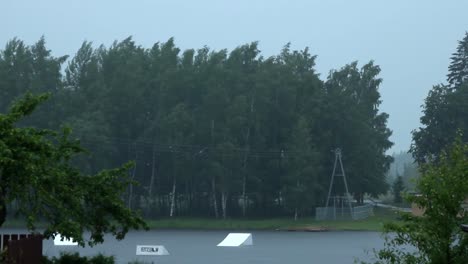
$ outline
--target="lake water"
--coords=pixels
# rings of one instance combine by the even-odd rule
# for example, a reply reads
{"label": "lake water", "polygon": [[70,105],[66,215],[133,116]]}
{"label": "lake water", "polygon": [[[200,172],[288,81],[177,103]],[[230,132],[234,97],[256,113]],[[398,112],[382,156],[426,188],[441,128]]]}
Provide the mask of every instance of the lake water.
{"label": "lake water", "polygon": [[[149,263],[168,263],[181,264],[185,263],[220,264],[242,264],[246,263],[285,264],[315,263],[322,264],[339,264],[352,263],[356,257],[362,260],[368,260],[372,256],[365,252],[383,246],[383,240],[378,232],[346,232],[342,231],[318,232],[292,232],[270,231],[252,231],[253,246],[233,247],[217,247],[216,245],[223,240],[230,231],[190,231],[152,230],[147,232],[130,232],[123,241],[117,241],[111,237],[106,237],[105,243],[92,248],[86,247],[54,246],[51,240],[44,241],[43,248],[44,255],[51,256],[59,256],[61,251],[73,252],[77,251],[82,255],[94,256],[99,253],[116,256],[117,263],[126,263],[137,260]],[[164,245],[169,252],[170,256],[136,256],[136,245]]]}

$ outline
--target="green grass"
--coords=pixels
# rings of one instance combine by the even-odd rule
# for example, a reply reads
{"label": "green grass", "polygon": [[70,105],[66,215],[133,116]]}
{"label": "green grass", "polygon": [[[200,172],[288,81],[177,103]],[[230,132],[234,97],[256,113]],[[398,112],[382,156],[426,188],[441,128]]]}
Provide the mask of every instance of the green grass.
{"label": "green grass", "polygon": [[[154,220],[148,220],[147,223],[151,229],[166,229],[219,230],[298,230],[296,231],[322,229],[333,230],[366,231],[382,231],[384,223],[397,221],[397,213],[389,209],[381,208],[374,208],[374,215],[366,219],[354,221],[353,220],[341,221],[316,221],[312,217],[300,218],[296,221],[291,218],[248,219],[226,219],[226,220],[206,218],[187,218],[183,217],[169,218],[165,218]],[[2,227],[7,228],[26,228],[25,221],[11,219],[6,221]],[[44,224],[39,223],[38,228],[44,227]]]}
{"label": "green grass", "polygon": [[374,208],[374,215],[366,219],[354,221],[336,221],[320,222],[325,226],[329,227],[332,230],[343,230],[366,231],[382,231],[385,223],[398,221],[398,214],[394,211],[389,209],[383,208]]}
{"label": "green grass", "polygon": [[323,228],[330,230],[343,230],[366,231],[382,231],[384,223],[397,221],[397,214],[389,209],[375,208],[374,215],[367,219],[354,221],[350,220],[346,221],[316,221],[312,218],[301,218],[295,221],[291,218],[255,219],[230,219],[222,220],[202,218],[167,218],[155,220],[149,220],[148,223],[151,229],[187,229],[210,230],[299,230],[311,230]]}
{"label": "green grass", "polygon": [[307,218],[299,219],[296,223],[291,219],[282,218],[264,219],[229,219],[223,220],[219,219],[197,218],[178,218],[170,219],[164,218],[166,219],[152,220],[148,221],[150,228],[159,229],[199,229],[220,230],[224,229],[237,230],[274,230],[292,223],[301,224],[306,224],[311,222],[312,218]]}

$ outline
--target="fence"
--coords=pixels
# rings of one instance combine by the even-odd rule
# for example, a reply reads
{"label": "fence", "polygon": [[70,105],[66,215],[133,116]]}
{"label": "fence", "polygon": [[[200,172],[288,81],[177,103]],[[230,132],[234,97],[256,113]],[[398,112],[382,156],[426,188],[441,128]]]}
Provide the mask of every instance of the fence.
{"label": "fence", "polygon": [[351,209],[348,207],[317,207],[315,213],[315,217],[317,221],[330,220],[359,220],[367,218],[373,214],[373,206],[369,204],[364,205],[352,207]]}
{"label": "fence", "polygon": [[365,205],[353,207],[353,218],[354,220],[358,220],[365,219],[373,215],[373,205],[369,204],[365,204]]}
{"label": "fence", "polygon": [[43,238],[41,235],[33,234],[1,234],[0,244],[0,248],[2,252],[6,250],[5,261],[6,264],[40,264],[42,256],[42,244]]}

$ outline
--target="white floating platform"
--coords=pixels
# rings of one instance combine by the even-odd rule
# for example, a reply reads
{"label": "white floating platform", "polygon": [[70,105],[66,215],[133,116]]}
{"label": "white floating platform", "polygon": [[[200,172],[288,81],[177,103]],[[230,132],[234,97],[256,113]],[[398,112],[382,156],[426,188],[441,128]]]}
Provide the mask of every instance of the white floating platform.
{"label": "white floating platform", "polygon": [[252,234],[250,233],[229,233],[223,241],[216,246],[223,247],[235,247],[242,246],[253,245]]}
{"label": "white floating platform", "polygon": [[57,246],[77,246],[78,244],[78,242],[76,242],[71,239],[63,238],[63,240],[62,241],[62,236],[60,234],[56,234],[54,240],[54,245]]}
{"label": "white floating platform", "polygon": [[136,255],[169,255],[169,253],[166,248],[162,245],[137,245],[136,248]]}

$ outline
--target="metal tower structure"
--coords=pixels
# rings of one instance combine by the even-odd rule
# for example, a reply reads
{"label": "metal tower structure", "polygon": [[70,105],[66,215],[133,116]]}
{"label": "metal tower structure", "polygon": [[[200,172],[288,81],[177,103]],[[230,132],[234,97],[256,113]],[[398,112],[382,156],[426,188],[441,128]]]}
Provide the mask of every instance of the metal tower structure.
{"label": "metal tower structure", "polygon": [[[353,214],[352,203],[348,187],[345,173],[342,161],[342,152],[340,148],[336,148],[333,152],[335,153],[335,158],[334,165],[329,188],[328,195],[325,208],[326,208],[326,214],[330,213],[328,209],[331,200],[333,204],[333,209],[334,217],[336,220],[336,207],[341,205],[341,213],[343,217],[344,213],[345,202],[349,206],[349,210],[351,218],[354,218]],[[335,182],[335,178],[339,178],[337,177],[342,177],[344,185],[344,194],[340,195],[335,188],[335,192],[332,193]],[[342,173],[337,173],[337,166],[339,163],[338,169],[340,169]],[[328,215],[325,216],[328,217]]]}

